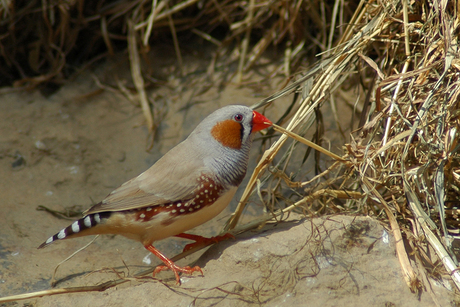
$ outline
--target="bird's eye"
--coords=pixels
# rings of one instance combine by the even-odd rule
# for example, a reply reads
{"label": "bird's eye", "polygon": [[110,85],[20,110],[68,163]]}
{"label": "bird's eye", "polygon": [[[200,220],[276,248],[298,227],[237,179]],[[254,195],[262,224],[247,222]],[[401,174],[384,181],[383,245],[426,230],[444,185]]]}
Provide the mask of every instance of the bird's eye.
{"label": "bird's eye", "polygon": [[234,115],[234,120],[238,122],[241,122],[243,119],[243,115],[238,113],[239,114]]}

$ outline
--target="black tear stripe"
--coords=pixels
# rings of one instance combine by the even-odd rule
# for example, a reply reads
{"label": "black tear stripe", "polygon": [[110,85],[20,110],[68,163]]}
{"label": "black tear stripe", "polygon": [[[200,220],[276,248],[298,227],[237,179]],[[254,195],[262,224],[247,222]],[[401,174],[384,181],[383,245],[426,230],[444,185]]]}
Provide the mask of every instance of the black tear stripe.
{"label": "black tear stripe", "polygon": [[76,221],[69,226],[63,229],[58,233],[49,238],[43,243],[38,247],[39,249],[44,247],[54,242],[55,241],[64,239],[72,235],[80,232],[95,226],[99,224],[103,220],[109,218],[112,212],[101,212],[99,213],[90,214]]}

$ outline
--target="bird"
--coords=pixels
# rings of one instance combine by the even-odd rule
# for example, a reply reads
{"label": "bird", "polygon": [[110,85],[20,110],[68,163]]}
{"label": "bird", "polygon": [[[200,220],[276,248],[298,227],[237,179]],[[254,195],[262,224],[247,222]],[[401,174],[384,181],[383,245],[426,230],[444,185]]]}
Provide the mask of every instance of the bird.
{"label": "bird", "polygon": [[[165,264],[154,269],[153,276],[160,271],[169,269],[174,273],[177,283],[181,284],[179,273],[191,274],[197,272],[203,273],[200,267],[178,266],[153,246],[154,242],[173,236],[198,241],[212,240],[217,241],[227,236],[207,238],[185,232],[212,219],[227,207],[246,174],[248,162],[249,153],[255,133],[273,125],[266,117],[246,106],[240,105],[229,105],[216,110],[199,123],[186,139],[171,149],[147,170],[136,177],[126,182],[110,193],[107,197],[84,212],[83,217],[49,238],[37,248],[43,248],[58,240],[101,234],[117,234],[141,242],[145,248],[159,258]],[[193,243],[186,246],[186,249],[192,247]]]}

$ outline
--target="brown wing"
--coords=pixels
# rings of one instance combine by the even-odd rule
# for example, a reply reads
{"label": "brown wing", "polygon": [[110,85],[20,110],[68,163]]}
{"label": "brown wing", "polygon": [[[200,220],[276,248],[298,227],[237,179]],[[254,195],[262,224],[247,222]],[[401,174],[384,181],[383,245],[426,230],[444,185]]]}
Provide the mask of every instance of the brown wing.
{"label": "brown wing", "polygon": [[146,171],[138,176],[128,181],[112,192],[101,202],[93,206],[84,213],[86,215],[106,211],[121,211],[151,206],[192,198],[200,175],[206,173],[203,160],[197,153],[189,148],[185,151],[183,142],[178,145],[166,154],[151,167]]}

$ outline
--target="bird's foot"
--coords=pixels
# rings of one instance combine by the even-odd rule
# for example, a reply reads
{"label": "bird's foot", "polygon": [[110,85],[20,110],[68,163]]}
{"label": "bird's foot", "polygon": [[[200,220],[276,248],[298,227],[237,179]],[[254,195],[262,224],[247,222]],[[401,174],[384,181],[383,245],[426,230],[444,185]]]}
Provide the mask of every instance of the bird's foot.
{"label": "bird's foot", "polygon": [[181,267],[176,265],[173,262],[171,266],[165,265],[157,266],[153,272],[153,276],[162,271],[170,269],[175,275],[177,284],[180,285],[181,283],[180,278],[178,272],[184,273],[190,275],[197,271],[201,273],[201,275],[204,275],[201,268],[198,266],[193,267],[193,268],[189,266]]}
{"label": "bird's foot", "polygon": [[192,274],[192,273],[197,271],[204,275],[201,268],[198,266],[196,266],[192,268],[189,266],[181,267],[177,265],[171,260],[165,256],[154,247],[152,245],[145,246],[145,248],[151,252],[156,256],[162,260],[165,265],[163,266],[157,266],[153,272],[153,276],[162,271],[169,269],[175,274],[177,284],[181,284],[180,278],[179,276],[179,272],[188,274]]}

